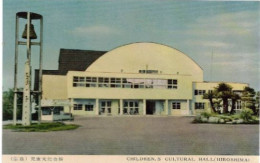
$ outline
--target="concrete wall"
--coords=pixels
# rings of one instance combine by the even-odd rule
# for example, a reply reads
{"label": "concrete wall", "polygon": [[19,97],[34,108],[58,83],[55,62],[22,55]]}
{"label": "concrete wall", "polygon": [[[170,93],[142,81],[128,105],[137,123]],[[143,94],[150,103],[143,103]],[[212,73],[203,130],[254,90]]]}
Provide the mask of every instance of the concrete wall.
{"label": "concrete wall", "polygon": [[119,107],[120,103],[119,105],[119,100],[112,100],[111,103],[111,113],[112,115],[116,115],[120,114],[118,113],[119,111]]}
{"label": "concrete wall", "polygon": [[156,107],[155,114],[158,115],[162,115],[164,111],[164,101],[155,101],[155,109]]}
{"label": "concrete wall", "polygon": [[41,118],[42,121],[53,121],[53,114],[51,115],[42,115]]}
{"label": "concrete wall", "polygon": [[43,75],[42,80],[42,88],[43,92],[42,97],[44,99],[67,99],[67,78],[66,76],[58,75]]}
{"label": "concrete wall", "polygon": [[[187,105],[187,101],[181,100],[169,100],[169,105],[168,107],[169,111],[168,115],[177,115],[175,116],[182,115],[188,115],[190,114],[189,109]],[[181,108],[182,109],[172,109],[172,103],[174,102],[180,102]]]}

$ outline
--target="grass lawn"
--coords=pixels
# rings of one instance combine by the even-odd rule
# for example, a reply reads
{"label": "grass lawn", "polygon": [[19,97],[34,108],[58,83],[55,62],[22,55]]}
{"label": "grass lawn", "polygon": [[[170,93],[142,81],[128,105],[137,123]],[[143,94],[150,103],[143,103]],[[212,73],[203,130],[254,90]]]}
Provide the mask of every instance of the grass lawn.
{"label": "grass lawn", "polygon": [[15,125],[17,126],[11,125],[13,124],[6,125],[2,128],[6,129],[11,129],[15,131],[24,132],[43,132],[54,131],[71,130],[75,129],[79,127],[79,125],[71,124],[66,124],[59,122],[55,122],[51,123],[42,123],[40,124],[34,123],[29,126],[23,126],[20,124]]}

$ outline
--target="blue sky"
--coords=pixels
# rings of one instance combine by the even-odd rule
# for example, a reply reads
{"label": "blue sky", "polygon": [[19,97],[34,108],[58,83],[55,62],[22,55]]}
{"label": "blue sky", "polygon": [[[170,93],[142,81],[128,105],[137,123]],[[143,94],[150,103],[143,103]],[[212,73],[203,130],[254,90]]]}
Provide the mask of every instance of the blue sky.
{"label": "blue sky", "polygon": [[[13,87],[13,77],[15,22],[15,13],[21,11],[29,11],[41,14],[44,18],[44,24],[43,65],[44,69],[57,69],[58,65],[58,57],[60,48],[65,48],[91,50],[111,50],[119,46],[135,42],[154,42],[168,45],[183,52],[193,59],[204,69],[204,81],[225,81],[242,82],[249,83],[251,87],[260,90],[260,48],[259,44],[260,14],[260,2],[233,2],[188,1],[120,0],[103,1],[99,0],[9,0],[3,0],[3,91]],[[19,71],[20,87],[22,87],[24,65],[26,52],[24,48],[20,48],[19,65]],[[38,60],[38,49],[33,46],[32,53],[32,69],[37,68]],[[33,22],[37,31],[39,27],[39,22]],[[23,31],[24,25],[19,29]],[[25,23],[21,20],[21,24]]]}

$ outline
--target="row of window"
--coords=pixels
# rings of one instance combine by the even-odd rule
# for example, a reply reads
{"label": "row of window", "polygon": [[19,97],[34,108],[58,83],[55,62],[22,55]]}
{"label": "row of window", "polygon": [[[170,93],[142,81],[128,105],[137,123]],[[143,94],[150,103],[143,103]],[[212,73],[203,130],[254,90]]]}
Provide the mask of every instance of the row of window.
{"label": "row of window", "polygon": [[139,73],[146,74],[158,74],[158,70],[139,70]]}
{"label": "row of window", "polygon": [[[204,95],[206,92],[206,90],[196,90],[198,89],[194,90],[194,95]],[[214,90],[208,90],[208,93],[212,92]]]}
{"label": "row of window", "polygon": [[198,104],[196,101],[195,105],[195,109],[204,109],[205,107],[205,103],[198,102]]}
{"label": "row of window", "polygon": [[[123,109],[124,114],[138,114],[139,112],[139,105],[137,101],[126,101],[128,102],[124,102],[124,111]],[[101,113],[105,113],[106,112],[111,113],[111,101],[103,101],[105,102],[101,102]],[[205,103],[196,102],[195,105],[195,109],[205,109]],[[172,109],[181,109],[181,103],[179,102],[173,102],[172,105]],[[93,111],[94,107],[94,106],[90,104],[86,104],[85,107],[85,111]],[[74,110],[83,110],[83,104],[74,104]]]}
{"label": "row of window", "polygon": [[[181,107],[180,102],[173,102],[172,105],[172,109],[181,109]],[[195,109],[204,109],[205,107],[205,103],[195,103]]]}
{"label": "row of window", "polygon": [[[172,109],[181,109],[181,105],[180,102],[173,102],[172,105]],[[195,109],[204,109],[205,107],[205,103],[195,103]]]}
{"label": "row of window", "polygon": [[[85,111],[93,111],[94,109],[94,105],[88,104],[86,104],[85,107]],[[74,104],[74,105],[73,109],[76,110],[83,110],[83,104]]]}
{"label": "row of window", "polygon": [[206,90],[196,90],[198,89],[194,90],[194,95],[204,95],[206,92]]}
{"label": "row of window", "polygon": [[158,88],[173,89],[177,89],[177,85],[178,83],[176,79],[150,79],[130,78],[118,78],[98,77],[84,77],[74,76],[73,79],[73,87],[99,87],[118,88]]}
{"label": "row of window", "polygon": [[[123,113],[126,114],[138,114],[139,112],[139,106],[138,102],[128,101],[126,102],[124,102],[124,106]],[[106,113],[104,112],[111,113],[111,102],[109,101],[104,101],[106,102],[101,102],[101,113]],[[181,105],[180,102],[173,102],[172,105],[172,109],[181,109]],[[94,110],[94,106],[90,104],[86,104],[85,107],[85,111],[92,111]],[[74,110],[83,110],[83,104],[74,104]]]}
{"label": "row of window", "polygon": [[42,107],[42,114],[45,115],[51,115],[52,112],[52,110],[54,115],[59,115],[63,110],[64,112],[64,108],[61,106],[57,106],[53,107]]}

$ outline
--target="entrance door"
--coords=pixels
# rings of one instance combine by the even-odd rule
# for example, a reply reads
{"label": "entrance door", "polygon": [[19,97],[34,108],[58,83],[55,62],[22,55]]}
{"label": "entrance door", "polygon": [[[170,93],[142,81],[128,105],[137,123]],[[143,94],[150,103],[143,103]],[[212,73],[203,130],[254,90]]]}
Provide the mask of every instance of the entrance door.
{"label": "entrance door", "polygon": [[101,101],[101,106],[100,113],[103,114],[110,114],[111,112],[111,101]]}
{"label": "entrance door", "polygon": [[153,115],[155,112],[155,101],[148,101],[147,99],[146,104],[146,114],[148,114]]}

